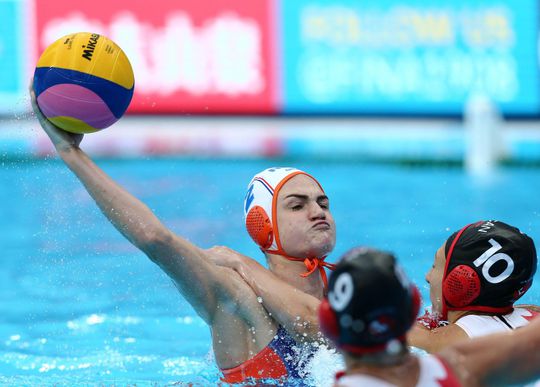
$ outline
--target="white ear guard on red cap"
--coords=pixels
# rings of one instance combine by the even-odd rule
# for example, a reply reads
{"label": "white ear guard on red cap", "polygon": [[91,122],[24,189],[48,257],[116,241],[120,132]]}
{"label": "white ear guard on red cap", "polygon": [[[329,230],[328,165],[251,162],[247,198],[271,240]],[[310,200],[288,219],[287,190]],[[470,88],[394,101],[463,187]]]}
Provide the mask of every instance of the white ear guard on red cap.
{"label": "white ear guard on red cap", "polygon": [[283,254],[280,242],[278,238],[277,225],[274,218],[276,210],[275,207],[278,193],[284,183],[297,174],[308,174],[295,168],[283,167],[269,168],[255,175],[249,184],[244,203],[244,211],[246,228],[251,237],[264,251],[268,251]]}

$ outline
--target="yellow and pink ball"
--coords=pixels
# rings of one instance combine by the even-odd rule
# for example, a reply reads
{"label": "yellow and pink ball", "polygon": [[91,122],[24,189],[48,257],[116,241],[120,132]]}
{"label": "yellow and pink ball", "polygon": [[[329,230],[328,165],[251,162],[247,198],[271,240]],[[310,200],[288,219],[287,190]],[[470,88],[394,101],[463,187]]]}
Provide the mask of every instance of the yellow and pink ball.
{"label": "yellow and pink ball", "polygon": [[39,108],[48,119],[63,130],[75,133],[92,133],[108,127],[122,117],[131,102],[134,89],[134,74],[129,60],[120,47],[111,40],[102,35],[86,32],[81,32],[64,36],[48,46],[39,59],[35,70],[33,85]]}

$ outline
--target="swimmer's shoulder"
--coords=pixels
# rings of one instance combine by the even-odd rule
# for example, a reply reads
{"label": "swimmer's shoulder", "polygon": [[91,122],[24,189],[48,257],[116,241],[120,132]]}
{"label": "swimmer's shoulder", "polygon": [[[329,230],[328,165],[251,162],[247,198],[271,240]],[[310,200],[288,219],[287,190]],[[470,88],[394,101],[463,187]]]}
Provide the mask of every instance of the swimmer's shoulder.
{"label": "swimmer's shoulder", "polygon": [[521,305],[515,305],[515,308],[525,309],[533,312],[540,313],[540,306],[531,304],[525,304]]}

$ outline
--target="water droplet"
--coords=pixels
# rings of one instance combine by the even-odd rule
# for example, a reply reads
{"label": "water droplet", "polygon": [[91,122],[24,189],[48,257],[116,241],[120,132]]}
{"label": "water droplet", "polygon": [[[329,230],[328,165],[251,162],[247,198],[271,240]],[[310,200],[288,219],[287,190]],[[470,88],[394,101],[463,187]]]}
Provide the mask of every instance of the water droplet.
{"label": "water droplet", "polygon": [[263,301],[262,297],[258,296],[260,297],[257,297],[257,301],[260,303],[264,302]]}

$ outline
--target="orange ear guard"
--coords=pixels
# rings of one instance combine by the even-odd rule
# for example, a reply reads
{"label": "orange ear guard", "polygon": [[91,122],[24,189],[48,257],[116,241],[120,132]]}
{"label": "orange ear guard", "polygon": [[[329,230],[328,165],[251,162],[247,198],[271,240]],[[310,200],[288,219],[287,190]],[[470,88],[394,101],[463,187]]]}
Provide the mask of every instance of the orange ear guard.
{"label": "orange ear guard", "polygon": [[260,206],[254,206],[248,213],[246,216],[246,227],[249,234],[254,241],[264,250],[271,247],[273,238],[273,228],[269,217],[265,210]]}

